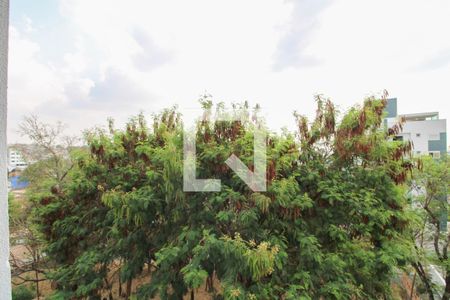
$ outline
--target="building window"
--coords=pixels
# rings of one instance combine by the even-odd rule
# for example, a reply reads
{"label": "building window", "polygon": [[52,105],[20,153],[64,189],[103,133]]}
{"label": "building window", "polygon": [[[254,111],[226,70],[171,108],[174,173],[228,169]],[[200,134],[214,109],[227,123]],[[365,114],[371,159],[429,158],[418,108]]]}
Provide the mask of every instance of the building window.
{"label": "building window", "polygon": [[392,139],[395,141],[403,141],[403,136],[396,136]]}
{"label": "building window", "polygon": [[440,157],[440,151],[429,151],[429,155],[434,158],[439,159]]}
{"label": "building window", "polygon": [[420,137],[422,135],[420,133],[416,133],[416,137]]}

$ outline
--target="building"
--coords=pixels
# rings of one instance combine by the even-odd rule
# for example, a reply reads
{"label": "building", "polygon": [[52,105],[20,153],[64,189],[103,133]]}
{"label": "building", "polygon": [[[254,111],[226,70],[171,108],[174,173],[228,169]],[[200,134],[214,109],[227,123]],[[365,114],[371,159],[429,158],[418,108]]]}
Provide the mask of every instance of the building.
{"label": "building", "polygon": [[447,153],[447,144],[446,119],[439,119],[439,112],[430,112],[407,114],[398,114],[397,109],[397,98],[388,99],[386,110],[387,112],[386,122],[388,127],[390,127],[399,120],[403,118],[405,122],[403,125],[403,129],[396,139],[413,141],[413,154],[418,155],[429,154],[436,158],[440,157]]}
{"label": "building", "polygon": [[8,168],[9,170],[18,169],[25,169],[28,165],[21,153],[21,152],[15,149],[16,148],[9,147],[8,152]]}
{"label": "building", "polygon": [[29,182],[21,178],[22,171],[26,169],[28,165],[27,161],[24,158],[21,152],[14,147],[8,147],[8,158],[7,156],[8,164],[8,187],[12,190],[18,190],[26,188],[29,184]]}

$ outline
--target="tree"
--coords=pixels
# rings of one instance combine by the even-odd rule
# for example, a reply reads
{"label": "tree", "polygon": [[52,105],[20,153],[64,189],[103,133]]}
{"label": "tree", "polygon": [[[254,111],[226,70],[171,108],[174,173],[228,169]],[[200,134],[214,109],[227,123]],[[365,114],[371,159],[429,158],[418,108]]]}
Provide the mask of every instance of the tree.
{"label": "tree", "polygon": [[[21,207],[16,201],[12,193],[9,196],[10,223],[12,230],[12,234],[10,238],[11,244],[15,245],[17,243],[23,246],[25,250],[24,255],[18,256],[14,253],[14,249],[11,249],[9,262],[12,270],[13,285],[23,286],[26,283],[35,283],[36,298],[40,300],[40,282],[47,280],[44,276],[46,265],[46,260],[43,255],[43,241],[39,231],[34,224],[30,205],[25,205]],[[34,278],[29,277],[30,273],[34,274]],[[19,292],[24,291],[24,289],[18,289]]]}
{"label": "tree", "polygon": [[[413,247],[408,235],[411,218],[402,186],[415,165],[406,157],[411,149],[410,143],[393,140],[401,125],[385,130],[382,125],[386,99],[367,98],[362,106],[351,108],[338,123],[332,102],[317,96],[317,115],[311,123],[304,117],[297,115],[298,132],[277,134],[267,131],[267,192],[254,192],[223,162],[232,154],[236,155],[252,170],[254,129],[266,130],[258,121],[258,108],[252,111],[247,104],[235,105],[231,113],[240,113],[244,118],[237,121],[224,121],[200,119],[197,125],[197,178],[219,178],[223,184],[221,192],[183,192],[183,134],[180,117],[174,109],[165,110],[154,118],[151,129],[147,127],[141,115],[128,122],[125,130],[117,130],[111,124],[109,133],[98,129],[88,135],[89,152],[77,154],[75,167],[70,171],[70,184],[41,201],[40,216],[44,233],[49,244],[48,254],[60,264],[53,277],[59,284],[58,289],[66,297],[97,297],[110,286],[113,262],[120,262],[119,279],[127,282],[125,297],[130,298],[132,281],[148,266],[152,277],[138,288],[138,297],[145,299],[158,295],[163,299],[178,299],[189,294],[193,300],[197,289],[204,284],[214,299],[368,299],[389,298],[391,280],[397,268],[406,267]],[[213,104],[208,97],[200,100],[206,111],[211,111]],[[220,103],[216,108],[219,115],[225,108]]]}
{"label": "tree", "polygon": [[[251,162],[251,124],[234,123],[209,125],[201,122],[197,144],[198,152],[203,154],[199,160],[199,178],[209,178],[214,175],[226,186],[220,193],[185,193],[181,201],[184,214],[180,216],[173,212],[179,226],[171,226],[177,237],[157,253],[157,269],[147,291],[158,290],[160,295],[166,294],[168,285],[184,294],[189,289],[197,289],[205,279],[216,276],[223,286],[225,299],[300,299],[319,298],[332,299],[353,298],[372,299],[389,296],[390,280],[396,267],[405,266],[412,247],[406,235],[410,217],[406,211],[406,203],[401,185],[414,165],[404,156],[412,149],[410,144],[390,140],[398,132],[400,124],[387,132],[381,129],[385,100],[367,99],[362,107],[351,109],[336,126],[334,105],[319,98],[317,115],[310,127],[306,118],[298,116],[299,130],[297,140],[291,135],[270,137],[268,142],[269,186],[267,193],[253,193],[229,170],[216,163],[234,152],[246,163]],[[177,296],[166,295],[169,300]],[[182,281],[177,274],[183,274]]]}
{"label": "tree", "polygon": [[[102,130],[93,130],[86,135],[89,146],[89,152],[80,151],[74,157],[75,164],[70,173],[71,183],[60,192],[41,199],[39,213],[43,231],[49,244],[48,253],[60,266],[51,277],[57,281],[60,294],[66,297],[99,297],[102,290],[111,289],[112,283],[111,273],[119,275],[119,282],[126,282],[125,297],[130,298],[133,279],[140,274],[146,264],[150,264],[159,243],[165,242],[163,234],[157,235],[163,216],[160,200],[165,190],[164,185],[163,168],[170,163],[170,153],[163,152],[171,147],[166,146],[166,136],[177,127],[179,122],[174,110],[168,110],[155,117],[154,127],[155,133],[150,134],[142,116],[132,119],[124,131],[115,130],[111,122],[109,132]],[[112,269],[115,262],[119,262],[119,273]],[[159,198],[154,200],[156,192]]]}
{"label": "tree", "polygon": [[[40,283],[47,280],[44,275],[47,267],[47,262],[43,255],[43,243],[38,231],[30,221],[25,219],[26,220],[18,221],[17,225],[20,229],[20,234],[18,237],[23,240],[23,244],[26,250],[26,256],[22,258],[16,257],[12,250],[10,253],[10,263],[12,270],[12,277],[19,280],[19,282],[14,284],[22,287],[24,283],[32,283],[35,285],[36,299],[40,300]],[[29,273],[34,273],[34,278],[28,276]]]}
{"label": "tree", "polygon": [[22,136],[26,136],[33,144],[29,146],[21,145],[14,146],[19,149],[30,165],[25,171],[23,175],[30,182],[32,187],[39,187],[44,188],[48,187],[42,182],[50,182],[57,185],[61,185],[73,165],[70,159],[70,152],[75,148],[77,139],[76,137],[72,137],[64,134],[65,127],[62,123],[58,122],[54,124],[48,124],[39,120],[37,116],[32,115],[24,117],[23,121],[19,126],[19,132]]}
{"label": "tree", "polygon": [[[44,243],[40,230],[36,226],[40,222],[36,218],[40,201],[53,193],[58,193],[67,180],[66,176],[71,168],[70,153],[74,147],[75,138],[64,135],[64,127],[61,123],[51,124],[42,123],[36,116],[25,117],[19,127],[20,134],[31,139],[32,145],[15,145],[30,164],[21,176],[30,183],[26,195],[28,203],[21,213],[13,221],[17,235],[17,240],[21,240],[27,252],[27,257],[20,259],[11,252],[10,261],[13,270],[12,274],[14,278],[19,279],[19,285],[30,282],[35,283],[37,300],[40,298],[40,289],[39,283],[46,280],[45,273],[50,268],[49,263],[43,254]],[[28,273],[34,273],[34,278],[27,277]]]}
{"label": "tree", "polygon": [[447,157],[437,160],[427,156],[422,156],[419,160],[421,164],[421,169],[415,170],[414,175],[410,183],[410,187],[416,209],[421,221],[414,234],[415,246],[417,253],[417,258],[413,265],[417,273],[424,284],[428,293],[430,299],[434,299],[431,276],[427,271],[430,264],[435,264],[441,267],[443,271],[445,280],[445,285],[442,299],[450,299],[450,260],[448,256],[448,250],[450,239],[449,232],[441,230],[442,216],[443,211],[447,215],[447,201],[450,179],[450,175],[449,171],[450,163]]}

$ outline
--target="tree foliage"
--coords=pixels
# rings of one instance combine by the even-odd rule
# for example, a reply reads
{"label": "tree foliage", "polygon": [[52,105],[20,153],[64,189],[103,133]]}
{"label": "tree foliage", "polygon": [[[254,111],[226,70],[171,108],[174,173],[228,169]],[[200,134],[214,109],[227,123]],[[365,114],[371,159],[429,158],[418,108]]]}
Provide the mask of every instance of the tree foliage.
{"label": "tree foliage", "polygon": [[[152,277],[138,288],[139,300],[159,296],[163,299],[179,299],[205,284],[213,299],[367,299],[390,298],[391,280],[396,268],[405,266],[411,253],[412,245],[407,233],[411,216],[407,209],[402,184],[415,166],[406,158],[412,145],[392,139],[400,128],[385,129],[382,122],[386,99],[369,98],[343,115],[339,123],[335,108],[331,101],[317,97],[317,114],[312,122],[297,114],[298,132],[267,133],[267,192],[254,192],[223,162],[234,153],[251,169],[253,161],[253,129],[258,125],[258,109],[251,110],[246,103],[233,107],[246,113],[243,121],[219,121],[200,119],[197,125],[197,178],[219,178],[223,184],[221,192],[183,192],[183,134],[181,118],[175,109],[169,109],[154,117],[152,126],[148,127],[142,115],[132,118],[124,130],[115,129],[111,122],[109,130],[94,130],[87,135],[88,149],[74,156],[75,166],[70,172],[70,184],[41,199],[38,213],[48,245],[47,254],[60,265],[51,277],[58,283],[59,295],[69,298],[98,297],[101,291],[111,289],[112,276],[118,275],[127,285],[126,296],[131,298],[131,284],[148,266]],[[203,98],[202,103],[206,111],[213,107],[211,99]],[[219,104],[216,108],[219,112],[225,108]]]}
{"label": "tree foliage", "polygon": [[416,255],[413,264],[414,269],[424,284],[430,299],[434,299],[434,295],[432,277],[428,270],[431,264],[439,266],[442,271],[445,283],[442,293],[442,299],[446,300],[450,298],[450,259],[448,253],[450,238],[449,232],[443,229],[442,223],[447,221],[448,205],[447,201],[450,181],[450,162],[445,155],[440,160],[427,156],[420,157],[421,168],[416,170],[409,186],[420,221],[414,233]]}

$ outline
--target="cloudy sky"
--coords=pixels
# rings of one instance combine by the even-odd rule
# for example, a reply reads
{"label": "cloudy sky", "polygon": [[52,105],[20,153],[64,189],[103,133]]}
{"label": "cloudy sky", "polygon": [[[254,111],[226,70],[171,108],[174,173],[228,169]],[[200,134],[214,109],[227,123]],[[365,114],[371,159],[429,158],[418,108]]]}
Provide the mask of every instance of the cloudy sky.
{"label": "cloudy sky", "polygon": [[113,0],[11,0],[9,88],[9,143],[22,140],[16,132],[18,123],[24,115],[35,114],[48,122],[60,120],[67,124],[71,133],[106,122],[107,117],[113,117],[120,123],[140,111],[149,115],[175,103],[182,109],[197,108],[200,94],[209,93],[218,101],[231,102],[247,101],[261,104],[267,113],[272,127],[293,126],[293,110],[313,116],[315,93],[332,98],[342,111],[369,95],[380,94],[385,88],[392,97],[398,97],[400,113],[439,111],[442,118],[450,118],[450,0],[383,0],[373,1],[351,0],[229,0],[225,1],[209,0],[121,1]]}

